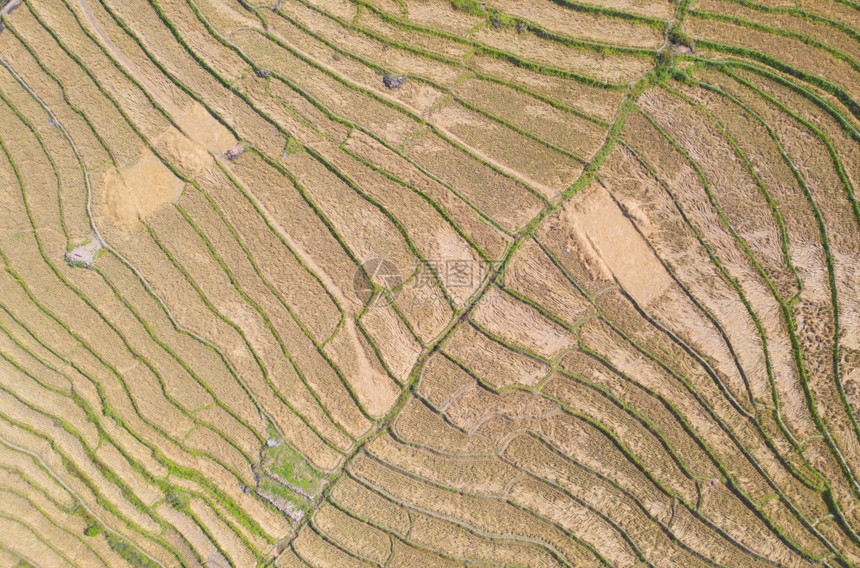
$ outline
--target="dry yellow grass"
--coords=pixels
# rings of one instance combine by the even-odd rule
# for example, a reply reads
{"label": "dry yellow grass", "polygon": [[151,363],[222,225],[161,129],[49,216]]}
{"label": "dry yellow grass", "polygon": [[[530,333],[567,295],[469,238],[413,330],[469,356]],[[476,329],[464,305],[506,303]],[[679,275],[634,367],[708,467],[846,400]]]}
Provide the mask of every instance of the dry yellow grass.
{"label": "dry yellow grass", "polygon": [[326,505],[318,510],[314,516],[314,521],[316,525],[327,537],[354,554],[383,565],[391,553],[391,544],[390,537],[385,532],[344,513],[333,505]]}
{"label": "dry yellow grass", "polygon": [[493,341],[472,326],[463,326],[458,329],[446,345],[446,352],[456,359],[468,364],[479,378],[494,388],[516,386],[534,386],[548,373],[549,367],[542,362],[507,348]]}
{"label": "dry yellow grass", "polygon": [[579,161],[552,148],[524,136],[509,128],[499,124],[484,116],[457,103],[449,103],[435,110],[430,117],[430,122],[439,128],[447,135],[473,148],[475,153],[488,162],[501,166],[505,172],[516,172],[515,175],[538,190],[547,198],[555,199],[574,182],[582,171],[582,167]]}
{"label": "dry yellow grass", "polygon": [[[0,9],[0,565],[81,566],[504,566],[847,566],[859,564],[860,356],[860,219],[855,186],[860,181],[855,62],[811,45],[820,40],[854,58],[857,15],[844,5],[765,3],[779,11],[724,0],[589,2],[287,0],[238,4],[221,0],[33,0]],[[810,43],[700,15],[714,11],[811,37]],[[730,59],[724,47],[686,49],[702,39],[759,50],[768,57]],[[786,73],[776,60],[826,78],[832,85]],[[397,282],[364,263],[386,259],[401,277]],[[87,245],[96,252],[88,267],[73,260]],[[373,282],[374,303],[363,286],[362,264]]]}
{"label": "dry yellow grass", "polygon": [[537,198],[529,194],[523,185],[495,171],[477,159],[450,145],[434,133],[424,133],[410,140],[406,148],[407,155],[423,164],[430,172],[452,186],[456,187],[469,199],[475,202],[480,209],[509,228],[520,228],[538,213],[540,204]]}

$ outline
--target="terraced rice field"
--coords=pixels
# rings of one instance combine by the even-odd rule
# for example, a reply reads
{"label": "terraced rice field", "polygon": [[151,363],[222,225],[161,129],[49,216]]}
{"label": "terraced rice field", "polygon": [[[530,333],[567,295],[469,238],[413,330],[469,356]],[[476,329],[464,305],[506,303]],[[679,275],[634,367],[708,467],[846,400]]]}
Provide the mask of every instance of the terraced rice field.
{"label": "terraced rice field", "polygon": [[860,103],[860,6],[851,0],[13,0],[0,6],[0,567],[301,567],[860,566]]}

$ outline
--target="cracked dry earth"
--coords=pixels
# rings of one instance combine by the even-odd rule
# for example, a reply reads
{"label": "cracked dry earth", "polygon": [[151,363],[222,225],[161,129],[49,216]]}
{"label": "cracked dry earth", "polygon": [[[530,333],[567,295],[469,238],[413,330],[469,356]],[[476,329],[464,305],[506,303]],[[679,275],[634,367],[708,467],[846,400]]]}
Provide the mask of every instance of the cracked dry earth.
{"label": "cracked dry earth", "polygon": [[241,567],[860,566],[860,214],[855,187],[860,181],[860,7],[850,0],[126,0],[12,0],[0,10],[0,567]]}

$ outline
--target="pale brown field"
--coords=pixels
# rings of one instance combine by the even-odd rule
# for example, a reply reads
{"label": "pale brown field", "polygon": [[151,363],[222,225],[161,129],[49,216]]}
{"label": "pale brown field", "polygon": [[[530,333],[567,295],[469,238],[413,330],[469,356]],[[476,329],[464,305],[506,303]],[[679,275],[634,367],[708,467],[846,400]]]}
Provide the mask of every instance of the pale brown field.
{"label": "pale brown field", "polygon": [[860,16],[852,2],[487,0],[13,0],[0,3],[0,567],[500,567],[860,566],[860,89]]}

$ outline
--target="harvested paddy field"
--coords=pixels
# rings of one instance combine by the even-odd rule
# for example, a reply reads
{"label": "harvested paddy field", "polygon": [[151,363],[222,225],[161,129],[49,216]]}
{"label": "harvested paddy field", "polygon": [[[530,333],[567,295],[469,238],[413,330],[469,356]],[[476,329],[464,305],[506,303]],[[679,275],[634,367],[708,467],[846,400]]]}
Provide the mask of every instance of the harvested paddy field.
{"label": "harvested paddy field", "polygon": [[701,0],[0,0],[0,568],[347,567],[860,567],[860,6],[851,0],[769,1]]}

